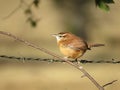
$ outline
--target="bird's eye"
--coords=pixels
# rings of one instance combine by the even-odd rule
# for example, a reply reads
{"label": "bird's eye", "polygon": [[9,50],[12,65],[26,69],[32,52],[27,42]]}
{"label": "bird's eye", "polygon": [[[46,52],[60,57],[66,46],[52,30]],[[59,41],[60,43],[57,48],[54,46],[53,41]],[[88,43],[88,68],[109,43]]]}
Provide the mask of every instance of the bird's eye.
{"label": "bird's eye", "polygon": [[58,37],[62,37],[64,36],[60,36]]}
{"label": "bird's eye", "polygon": [[63,38],[67,36],[63,34],[58,36],[61,38]]}

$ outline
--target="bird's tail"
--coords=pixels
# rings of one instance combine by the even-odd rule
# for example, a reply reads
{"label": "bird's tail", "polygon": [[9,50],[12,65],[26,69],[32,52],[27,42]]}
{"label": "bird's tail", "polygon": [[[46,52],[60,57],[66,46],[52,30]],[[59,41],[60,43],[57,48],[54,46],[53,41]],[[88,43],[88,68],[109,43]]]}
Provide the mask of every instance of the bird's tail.
{"label": "bird's tail", "polygon": [[90,44],[89,43],[88,48],[92,49],[90,48],[95,47],[105,46],[105,44],[101,44],[97,43],[99,44]]}

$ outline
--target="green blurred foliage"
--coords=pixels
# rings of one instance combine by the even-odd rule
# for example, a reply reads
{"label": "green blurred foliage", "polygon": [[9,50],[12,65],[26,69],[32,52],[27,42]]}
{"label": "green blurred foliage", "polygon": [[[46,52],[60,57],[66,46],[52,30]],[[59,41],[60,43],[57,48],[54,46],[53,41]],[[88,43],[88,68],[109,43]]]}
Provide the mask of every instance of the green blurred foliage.
{"label": "green blurred foliage", "polygon": [[33,3],[36,7],[39,7],[40,0],[34,0]]}
{"label": "green blurred foliage", "polygon": [[96,6],[97,6],[101,9],[105,11],[109,11],[110,9],[111,8],[107,5],[109,4],[113,4],[115,2],[112,0],[95,0]]}
{"label": "green blurred foliage", "polygon": [[29,21],[32,27],[36,27],[37,25],[37,21],[36,21],[31,18],[29,18],[28,21],[28,23]]}

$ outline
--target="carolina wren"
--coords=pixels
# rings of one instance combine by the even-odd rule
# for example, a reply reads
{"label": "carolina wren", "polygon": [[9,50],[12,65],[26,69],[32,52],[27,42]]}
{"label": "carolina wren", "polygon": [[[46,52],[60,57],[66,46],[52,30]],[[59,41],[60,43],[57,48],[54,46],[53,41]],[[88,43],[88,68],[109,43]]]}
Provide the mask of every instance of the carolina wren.
{"label": "carolina wren", "polygon": [[104,46],[104,44],[94,44],[88,45],[86,41],[79,37],[71,33],[67,32],[61,32],[57,34],[53,34],[53,36],[55,36],[57,40],[57,43],[59,47],[62,54],[63,54],[68,58],[76,59],[76,61],[78,57],[79,59],[87,50],[91,50],[91,46],[92,47]]}

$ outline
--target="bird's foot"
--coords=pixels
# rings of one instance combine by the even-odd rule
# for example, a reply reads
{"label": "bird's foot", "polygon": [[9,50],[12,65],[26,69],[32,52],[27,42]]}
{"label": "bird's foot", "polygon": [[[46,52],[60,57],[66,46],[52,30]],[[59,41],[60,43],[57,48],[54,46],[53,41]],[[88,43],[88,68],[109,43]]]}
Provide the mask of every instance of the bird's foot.
{"label": "bird's foot", "polygon": [[80,62],[76,57],[75,61],[79,66]]}

